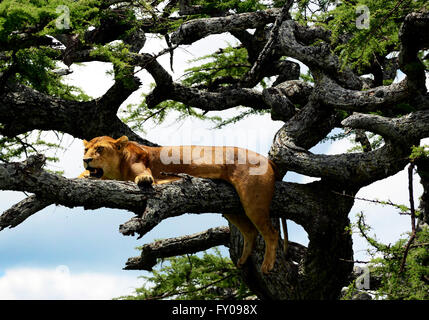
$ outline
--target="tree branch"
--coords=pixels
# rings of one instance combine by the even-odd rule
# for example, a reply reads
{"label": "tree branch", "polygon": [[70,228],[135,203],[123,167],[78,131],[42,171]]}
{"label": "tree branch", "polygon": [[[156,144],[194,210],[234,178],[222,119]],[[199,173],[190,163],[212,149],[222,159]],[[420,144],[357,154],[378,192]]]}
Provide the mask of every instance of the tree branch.
{"label": "tree branch", "polygon": [[151,93],[146,96],[146,102],[149,108],[153,108],[160,103],[166,100],[172,100],[182,102],[187,105],[207,111],[217,111],[224,110],[238,106],[245,106],[250,107],[256,110],[261,110],[269,108],[262,99],[262,94],[252,89],[221,88],[215,92],[200,90],[182,85],[177,83],[173,83],[170,85],[158,85]]}
{"label": "tree branch", "polygon": [[280,14],[281,9],[267,9],[267,10],[245,13],[229,15],[224,17],[206,18],[192,20],[181,25],[178,30],[174,31],[171,35],[171,42],[174,44],[190,44],[211,34],[218,34],[230,31],[256,28],[274,22],[278,14]]}
{"label": "tree branch", "polygon": [[186,254],[191,254],[209,249],[220,245],[229,246],[229,241],[230,235],[228,227],[218,227],[216,228],[212,228],[205,231],[190,235],[174,238],[160,240],[143,246],[141,256],[137,257],[129,258],[124,269],[125,270],[144,270],[151,271],[156,264],[158,258],[163,258]]}
{"label": "tree branch", "polygon": [[411,230],[411,234],[409,239],[405,247],[402,260],[401,263],[399,272],[402,273],[404,270],[407,257],[410,247],[412,244],[416,236],[416,221],[414,201],[413,182],[414,167],[415,167],[414,163],[411,162],[408,169],[408,184],[409,192],[410,210]]}
{"label": "tree branch", "polygon": [[390,108],[394,105],[410,97],[410,93],[407,84],[407,78],[398,83],[394,83],[388,86],[381,86],[365,91],[345,89],[327,76],[322,76],[316,83],[314,90],[317,97],[324,104],[334,108],[338,108],[342,110],[364,112],[375,111]]}
{"label": "tree branch", "polygon": [[[141,251],[142,251],[141,256],[129,258],[123,270],[144,270],[151,271],[153,267],[158,263],[157,259],[161,259],[186,254],[193,254],[197,252],[204,251],[213,247],[223,245],[229,248],[230,242],[230,232],[229,227],[224,226],[222,227],[211,228],[205,231],[185,236],[160,240],[142,246]],[[291,259],[301,264],[308,248],[295,242],[289,242],[288,254]]]}
{"label": "tree branch", "polygon": [[416,144],[420,139],[429,137],[429,126],[427,125],[429,122],[429,109],[427,110],[417,111],[398,118],[391,118],[375,115],[355,113],[342,121],[342,126],[360,129],[364,129],[379,134],[384,137],[393,141],[406,145]]}
{"label": "tree branch", "polygon": [[240,82],[240,87],[254,87],[259,81],[262,70],[267,63],[269,59],[272,55],[278,37],[278,33],[282,22],[287,19],[291,19],[289,12],[290,8],[293,4],[293,0],[289,0],[285,2],[280,14],[277,17],[271,29],[269,38],[264,47],[259,54],[251,69],[245,74],[243,78]]}
{"label": "tree branch", "polygon": [[116,116],[117,106],[137,88],[127,88],[120,82],[116,82],[101,98],[86,102],[68,101],[47,95],[20,84],[16,84],[9,87],[10,90],[0,95],[0,122],[3,126],[0,133],[6,136],[13,136],[33,130],[56,130],[67,133],[82,139],[91,139],[96,136],[106,135],[116,137],[126,135],[131,139],[148,146],[157,145],[142,138],[136,134]]}
{"label": "tree branch", "polygon": [[4,212],[0,217],[0,231],[6,228],[11,228],[15,227],[32,215],[38,212],[53,203],[52,201],[44,199],[39,199],[37,196],[33,195],[23,200],[16,204],[12,207]]}
{"label": "tree branch", "polygon": [[[192,177],[167,184],[155,185],[151,187],[139,188],[136,184],[129,182],[86,179],[68,179],[52,173],[47,172],[38,168],[28,166],[27,162],[17,163],[0,164],[0,190],[28,191],[35,194],[38,199],[51,203],[71,207],[82,206],[87,209],[95,209],[103,207],[122,209],[133,212],[142,217],[136,217],[120,226],[120,232],[127,236],[137,233],[141,236],[148,232],[164,219],[188,213],[213,213],[244,214],[239,198],[234,188],[226,182]],[[303,185],[283,182],[277,182],[271,208],[272,216],[290,219],[303,226],[305,230],[310,230],[317,224],[313,222],[319,218],[311,214],[317,206],[321,197],[326,196],[332,197],[332,192],[328,192],[327,188],[321,188],[316,184]],[[0,218],[2,229],[12,225],[8,221],[17,221],[22,222],[26,216],[16,210],[6,217]],[[326,210],[326,214],[336,211],[334,207],[326,206],[321,214]],[[32,155],[28,161],[38,158]],[[35,209],[30,212],[35,214]],[[14,227],[18,223],[12,223]]]}
{"label": "tree branch", "polygon": [[308,102],[309,97],[312,96],[313,88],[309,83],[298,80],[289,80],[272,87],[263,90],[262,97],[266,104],[271,107],[271,118],[274,120],[288,121],[291,117],[295,115],[296,111],[295,105],[305,106]]}
{"label": "tree branch", "polygon": [[426,78],[425,73],[425,66],[420,60],[417,55],[420,49],[429,49],[429,35],[427,31],[429,28],[429,11],[423,12],[412,12],[406,16],[399,32],[399,38],[401,42],[401,45],[399,57],[399,64],[401,69],[407,76],[409,83],[409,87],[414,91],[423,94],[427,93],[427,89],[425,83]]}
{"label": "tree branch", "polygon": [[[318,45],[303,45],[297,38],[296,34],[299,33],[300,37],[303,37],[306,29],[302,27],[297,28],[297,23],[291,20],[286,20],[281,26],[278,39],[279,43],[279,50],[281,50],[283,54],[301,61],[308,66],[314,75],[318,75],[318,71],[329,74],[336,79],[347,88],[359,90],[362,86],[362,80],[348,68],[341,68],[341,65],[337,56],[332,54],[329,46],[326,42]],[[311,36],[314,36],[313,28],[309,28],[309,32]],[[296,32],[298,28],[300,32]]]}
{"label": "tree branch", "polygon": [[[364,186],[379,179],[385,178],[402,170],[407,163],[412,145],[417,145],[420,139],[429,136],[429,129],[427,125],[429,121],[429,111],[424,109],[399,118],[389,118],[373,115],[355,114],[347,118],[342,122],[342,126],[370,131],[380,134],[388,140],[384,146],[376,150],[363,153],[354,153],[334,155],[319,155],[313,154],[305,149],[311,147],[312,136],[301,135],[297,128],[301,129],[313,124],[318,125],[322,123],[318,116],[322,111],[308,105],[290,120],[285,125],[277,134],[270,152],[271,157],[283,171],[291,170],[305,175],[324,178],[348,185]],[[316,134],[321,128],[310,131]]]}

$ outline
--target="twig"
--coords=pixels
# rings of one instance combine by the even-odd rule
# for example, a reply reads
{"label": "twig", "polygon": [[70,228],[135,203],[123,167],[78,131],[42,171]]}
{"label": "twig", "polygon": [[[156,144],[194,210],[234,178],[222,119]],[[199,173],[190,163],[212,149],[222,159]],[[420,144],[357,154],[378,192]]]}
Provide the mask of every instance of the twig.
{"label": "twig", "polygon": [[365,240],[379,251],[383,252],[383,249],[377,242],[370,238],[369,237],[364,229],[364,226],[366,226],[366,224],[364,220],[364,216],[362,215],[361,214],[358,218],[358,221],[357,225],[359,229],[361,236],[365,238]]}
{"label": "twig", "polygon": [[413,189],[413,178],[414,164],[415,163],[411,162],[409,168],[408,167],[409,193],[410,209],[411,215],[411,228],[412,230],[411,235],[405,247],[404,253],[399,272],[402,273],[404,270],[406,260],[410,247],[414,240],[416,236],[416,231],[415,210],[414,206]]}
{"label": "twig", "polygon": [[371,261],[366,261],[354,260],[339,258],[340,262],[341,261],[352,263],[356,263],[367,264],[371,263]]}
{"label": "twig", "polygon": [[274,43],[276,42],[279,30],[283,21],[290,18],[289,9],[293,4],[293,0],[287,0],[284,5],[280,14],[276,19],[272,27],[269,38],[264,47],[259,54],[259,55],[251,69],[246,73],[244,77],[242,87],[253,87],[258,79],[261,69],[270,57],[273,49],[275,47]]}
{"label": "twig", "polygon": [[[331,192],[337,195],[338,195],[355,199],[355,200],[359,200],[369,202],[383,205],[387,205],[395,207],[399,209],[402,209],[402,206],[394,203],[389,200],[390,201],[382,201],[378,200],[361,198],[346,194],[345,194],[331,190]],[[401,211],[401,214],[405,214],[407,213],[402,213]]]}
{"label": "twig", "polygon": [[168,34],[164,34],[166,35],[164,37],[168,47],[170,50],[170,68],[173,73],[174,73],[173,66],[173,62],[174,50]]}
{"label": "twig", "polygon": [[[153,62],[159,57],[169,52],[171,53],[174,50],[180,46],[177,44],[176,44],[162,50],[156,54],[151,56],[150,58],[141,65],[140,64],[140,69],[134,71],[133,74],[134,75],[143,70],[147,67],[146,66]],[[171,62],[172,64],[172,61]]]}
{"label": "twig", "polygon": [[188,181],[192,180],[193,176],[187,174],[181,173],[165,172],[160,172],[161,175],[166,176],[172,176],[180,178]]}

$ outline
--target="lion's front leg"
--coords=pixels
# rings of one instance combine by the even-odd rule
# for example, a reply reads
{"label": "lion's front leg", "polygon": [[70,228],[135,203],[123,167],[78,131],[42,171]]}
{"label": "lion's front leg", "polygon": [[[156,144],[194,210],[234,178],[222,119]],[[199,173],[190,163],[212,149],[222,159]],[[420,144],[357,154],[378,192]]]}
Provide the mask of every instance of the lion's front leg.
{"label": "lion's front leg", "polygon": [[132,173],[135,176],[134,181],[137,185],[142,186],[152,185],[154,183],[154,179],[151,171],[150,168],[145,167],[144,164],[140,163],[133,163],[130,168]]}

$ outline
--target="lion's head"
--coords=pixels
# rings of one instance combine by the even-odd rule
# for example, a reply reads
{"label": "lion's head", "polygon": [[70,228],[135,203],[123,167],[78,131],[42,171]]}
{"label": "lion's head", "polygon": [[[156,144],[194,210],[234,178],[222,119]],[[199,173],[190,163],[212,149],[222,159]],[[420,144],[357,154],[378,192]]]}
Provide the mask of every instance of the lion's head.
{"label": "lion's head", "polygon": [[89,171],[91,177],[120,180],[121,177],[120,166],[123,148],[127,144],[128,140],[126,136],[116,139],[106,136],[97,137],[89,141],[83,140],[85,149],[84,153],[83,162],[85,169]]}

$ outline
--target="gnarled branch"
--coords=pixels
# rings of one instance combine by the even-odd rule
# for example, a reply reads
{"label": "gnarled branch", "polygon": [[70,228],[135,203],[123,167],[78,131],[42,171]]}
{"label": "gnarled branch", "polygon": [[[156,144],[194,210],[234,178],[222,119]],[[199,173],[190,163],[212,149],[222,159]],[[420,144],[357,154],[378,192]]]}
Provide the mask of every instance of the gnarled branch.
{"label": "gnarled branch", "polygon": [[137,257],[129,258],[124,269],[127,270],[146,270],[151,271],[156,264],[158,258],[163,258],[186,254],[190,254],[209,249],[220,245],[229,246],[230,231],[228,227],[218,227],[216,228],[212,228],[205,231],[190,235],[174,238],[159,240],[149,244],[143,245],[141,256]]}
{"label": "gnarled branch", "polygon": [[281,10],[279,9],[269,9],[265,10],[231,15],[223,17],[205,18],[192,20],[181,25],[178,30],[177,30],[171,34],[171,42],[175,44],[190,44],[211,34],[217,34],[234,30],[239,30],[257,28],[273,22]]}
{"label": "gnarled branch", "polygon": [[88,102],[69,101],[47,95],[25,86],[18,84],[9,87],[9,91],[0,95],[0,123],[4,124],[0,133],[7,136],[13,136],[33,130],[58,130],[72,135],[77,138],[90,139],[96,136],[107,135],[116,137],[124,135],[145,145],[154,146],[155,144],[142,138],[136,134],[116,116],[117,108],[136,88],[126,88],[121,82],[116,82],[102,97]]}

